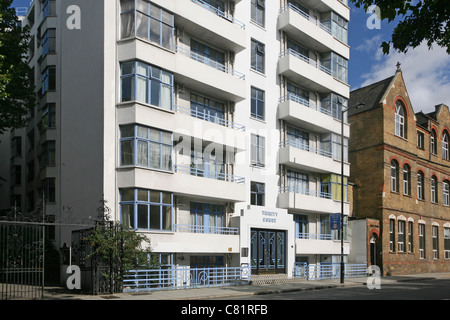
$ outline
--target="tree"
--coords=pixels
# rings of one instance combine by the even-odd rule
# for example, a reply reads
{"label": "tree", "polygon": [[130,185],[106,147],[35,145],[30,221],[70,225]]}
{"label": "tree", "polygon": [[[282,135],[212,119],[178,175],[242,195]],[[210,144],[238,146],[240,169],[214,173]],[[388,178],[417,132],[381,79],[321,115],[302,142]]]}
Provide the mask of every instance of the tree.
{"label": "tree", "polygon": [[0,3],[0,134],[10,129],[19,128],[26,125],[30,111],[35,106],[35,99],[34,86],[32,82],[31,69],[27,63],[28,46],[31,39],[28,28],[22,28],[18,20],[15,9],[11,7],[12,0],[2,0]]}
{"label": "tree", "polygon": [[450,55],[450,30],[448,27],[450,20],[450,1],[444,0],[351,0],[357,8],[363,7],[367,11],[371,6],[375,5],[380,10],[381,20],[387,20],[389,23],[399,18],[399,21],[392,33],[391,41],[382,43],[381,46],[384,54],[388,54],[390,50],[390,45],[399,52],[406,53],[409,48],[415,48],[425,41],[430,49],[434,43],[446,49]]}

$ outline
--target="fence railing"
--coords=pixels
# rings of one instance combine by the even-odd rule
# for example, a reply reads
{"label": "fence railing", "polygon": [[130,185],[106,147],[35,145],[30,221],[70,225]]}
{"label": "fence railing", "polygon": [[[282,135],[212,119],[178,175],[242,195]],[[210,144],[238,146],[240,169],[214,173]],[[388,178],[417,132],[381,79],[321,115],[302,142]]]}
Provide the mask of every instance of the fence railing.
{"label": "fence railing", "polygon": [[[315,190],[312,190],[304,188],[291,186],[284,186],[286,187],[281,187],[279,190],[280,193],[290,192],[297,193],[309,196],[317,197],[319,198],[332,199],[332,194],[327,192]],[[327,184],[329,183],[324,183]]]}
{"label": "fence railing", "polygon": [[239,229],[234,227],[222,227],[212,226],[196,225],[178,224],[174,224],[174,231],[178,232],[197,233],[215,234],[230,235],[236,235],[239,233]]}
{"label": "fence railing", "polygon": [[[340,278],[341,267],[340,263],[326,264],[318,264],[318,265],[303,263],[296,263],[294,269],[294,277],[300,278],[304,278],[307,280],[312,280],[335,279]],[[344,264],[344,278],[361,277],[367,276],[367,264]]]}
{"label": "fence railing", "polygon": [[133,292],[158,290],[179,289],[224,286],[243,284],[250,282],[250,267],[230,267],[208,268],[191,268],[187,266],[173,266],[167,268],[140,270],[131,270],[124,273],[123,288],[123,292]]}
{"label": "fence railing", "polygon": [[226,73],[236,77],[240,79],[245,80],[245,75],[233,69],[226,66],[222,63],[213,59],[211,59],[202,55],[179,46],[175,46],[175,51],[194,60],[209,66],[215,69]]}
{"label": "fence railing", "polygon": [[297,239],[301,239],[316,240],[332,240],[333,238],[332,234],[322,234],[304,233],[298,233],[297,235]]}
{"label": "fence railing", "polygon": [[199,119],[214,123],[227,127],[235,129],[239,131],[245,131],[245,126],[236,123],[216,116],[213,116],[207,113],[196,110],[195,110],[177,105],[175,105],[174,110],[181,113],[189,115],[198,119]]}
{"label": "fence railing", "polygon": [[321,63],[314,60],[290,48],[282,52],[279,57],[281,58],[287,55],[292,55],[297,58],[305,62],[322,71],[331,76],[332,75],[332,71],[328,68],[321,64]]}
{"label": "fence railing", "polygon": [[245,29],[245,24],[242,22],[234,18],[232,15],[228,14],[217,8],[212,6],[204,1],[200,0],[190,0],[193,2],[201,6],[207,10],[215,14],[220,17],[225,19],[243,29]]}
{"label": "fence railing", "polygon": [[280,9],[280,13],[289,9],[291,9],[292,10],[306,19],[310,22],[318,26],[325,31],[330,34],[332,34],[332,32],[331,28],[326,25],[322,23],[317,19],[312,17],[308,14],[302,10],[295,6],[289,3]]}
{"label": "fence railing", "polygon": [[330,158],[332,158],[332,152],[318,148],[312,147],[307,144],[294,140],[288,140],[280,142],[280,147],[292,146],[293,147],[302,150],[306,151],[323,156]]}
{"label": "fence railing", "polygon": [[174,166],[175,172],[182,172],[195,176],[203,177],[212,179],[217,180],[232,182],[240,184],[241,183],[245,183],[245,179],[246,178],[237,176],[219,172],[214,171],[210,171],[199,169],[195,167],[184,166],[180,165],[176,165]]}

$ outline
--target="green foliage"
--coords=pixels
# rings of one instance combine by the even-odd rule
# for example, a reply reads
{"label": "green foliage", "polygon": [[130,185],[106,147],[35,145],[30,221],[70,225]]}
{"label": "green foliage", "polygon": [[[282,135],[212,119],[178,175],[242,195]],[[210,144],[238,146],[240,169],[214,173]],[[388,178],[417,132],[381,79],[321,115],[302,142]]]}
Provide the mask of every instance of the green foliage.
{"label": "green foliage", "polygon": [[150,259],[151,253],[150,240],[145,236],[132,230],[124,229],[118,222],[114,222],[112,229],[105,225],[98,224],[90,234],[87,239],[90,244],[92,251],[90,257],[95,256],[104,262],[113,261],[114,264],[121,265],[123,271],[134,269],[138,266],[141,268],[149,268],[156,267],[157,263],[154,258]]}
{"label": "green foliage", "polygon": [[385,54],[389,54],[390,45],[399,52],[406,53],[409,48],[415,48],[425,41],[430,49],[434,43],[446,49],[450,55],[450,29],[448,25],[450,21],[450,1],[446,0],[422,0],[418,1],[406,0],[351,0],[357,8],[361,7],[367,10],[371,5],[375,5],[380,9],[381,19],[391,22],[397,19],[400,20],[393,31],[391,41],[387,42],[383,42],[381,46]]}
{"label": "green foliage", "polygon": [[34,107],[36,101],[33,84],[31,80],[31,70],[27,63],[28,44],[31,39],[28,28],[22,28],[19,24],[15,9],[11,7],[12,0],[2,0],[0,3],[0,134],[9,129],[23,127],[27,122],[30,109]]}

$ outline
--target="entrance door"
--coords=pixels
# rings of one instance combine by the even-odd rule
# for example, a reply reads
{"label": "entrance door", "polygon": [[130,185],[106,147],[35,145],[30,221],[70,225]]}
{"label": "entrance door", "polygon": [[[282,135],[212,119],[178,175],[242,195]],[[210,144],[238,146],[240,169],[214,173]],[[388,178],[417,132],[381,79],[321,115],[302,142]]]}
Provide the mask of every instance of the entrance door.
{"label": "entrance door", "polygon": [[251,229],[251,260],[252,274],[266,274],[285,273],[285,231],[258,229]]}

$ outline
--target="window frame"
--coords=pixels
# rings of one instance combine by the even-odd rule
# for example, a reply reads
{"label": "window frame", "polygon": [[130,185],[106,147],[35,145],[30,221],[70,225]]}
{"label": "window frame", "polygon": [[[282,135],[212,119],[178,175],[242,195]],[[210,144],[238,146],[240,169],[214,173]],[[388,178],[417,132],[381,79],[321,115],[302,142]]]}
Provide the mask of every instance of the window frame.
{"label": "window frame", "polygon": [[265,91],[252,86],[251,89],[251,117],[255,119],[261,120],[265,120]]}
{"label": "window frame", "polygon": [[262,74],[265,74],[265,44],[262,43],[254,39],[251,39],[251,69]]}
{"label": "window frame", "polygon": [[406,130],[407,129],[406,122],[406,109],[403,103],[399,100],[398,100],[395,105],[395,135],[401,138],[406,139],[407,139]]}
{"label": "window frame", "polygon": [[251,145],[250,160],[250,164],[253,166],[261,167],[265,167],[265,137],[255,134],[251,134]]}
{"label": "window frame", "polygon": [[256,181],[251,181],[250,188],[251,188],[250,192],[251,200],[250,198],[250,203],[251,205],[260,206],[264,206],[265,204],[265,183],[255,182]]}
{"label": "window frame", "polygon": [[264,28],[265,26],[265,0],[251,0],[251,21],[260,26]]}
{"label": "window frame", "polygon": [[407,164],[406,163],[403,167],[403,194],[409,196],[411,195],[411,169],[409,165]]}
{"label": "window frame", "polygon": [[399,165],[398,161],[394,160],[391,160],[390,167],[390,178],[391,188],[391,192],[398,193],[399,191]]}

